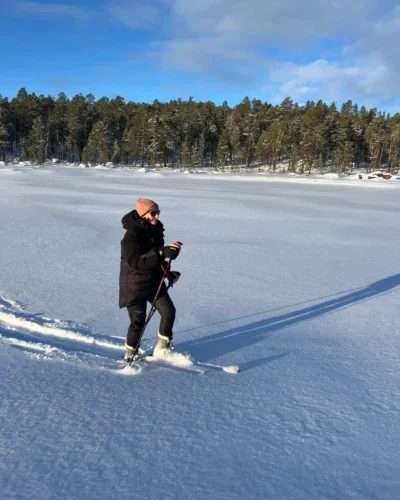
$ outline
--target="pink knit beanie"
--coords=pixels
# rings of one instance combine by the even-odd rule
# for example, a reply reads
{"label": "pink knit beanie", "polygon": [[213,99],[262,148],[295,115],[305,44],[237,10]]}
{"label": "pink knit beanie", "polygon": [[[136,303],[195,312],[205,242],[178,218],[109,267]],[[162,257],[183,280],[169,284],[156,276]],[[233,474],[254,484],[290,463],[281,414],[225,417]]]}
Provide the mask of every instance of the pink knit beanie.
{"label": "pink knit beanie", "polygon": [[136,202],[136,210],[139,216],[142,217],[149,212],[153,210],[159,210],[159,208],[158,204],[153,201],[149,199],[138,199]]}

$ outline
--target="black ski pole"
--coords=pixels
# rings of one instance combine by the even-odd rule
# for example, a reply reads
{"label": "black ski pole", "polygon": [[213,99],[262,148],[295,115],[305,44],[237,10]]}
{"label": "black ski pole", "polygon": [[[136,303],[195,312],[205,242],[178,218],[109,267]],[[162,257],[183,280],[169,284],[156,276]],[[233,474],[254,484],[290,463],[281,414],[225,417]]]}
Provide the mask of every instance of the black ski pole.
{"label": "black ski pole", "polygon": [[[161,280],[153,302],[152,302],[150,310],[143,327],[137,344],[139,347],[146,328],[156,310],[155,304],[157,300],[163,285],[164,281],[167,276],[171,266],[171,260],[170,258],[165,269],[161,266],[164,274]],[[131,365],[134,360],[133,356],[129,362],[129,366],[132,366]],[[171,286],[169,285],[167,289]]]}
{"label": "black ski pole", "polygon": [[[178,281],[180,277],[180,273],[175,271],[167,271],[167,273],[164,277],[164,281],[166,277],[167,278],[169,282],[167,287],[166,289],[167,291]],[[146,325],[149,323],[156,310],[156,308],[152,305],[151,309],[149,313],[148,318],[146,321]],[[170,275],[174,275],[173,277]],[[154,305],[155,301],[153,301]]]}

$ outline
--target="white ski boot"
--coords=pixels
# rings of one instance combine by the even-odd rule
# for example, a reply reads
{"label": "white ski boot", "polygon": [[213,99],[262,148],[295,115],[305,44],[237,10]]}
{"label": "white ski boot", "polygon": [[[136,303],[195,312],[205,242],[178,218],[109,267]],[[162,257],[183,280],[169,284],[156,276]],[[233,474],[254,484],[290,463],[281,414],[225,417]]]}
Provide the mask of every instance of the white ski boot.
{"label": "white ski boot", "polygon": [[171,339],[162,335],[161,336],[159,332],[158,335],[157,342],[154,348],[153,355],[155,357],[161,357],[165,356],[173,351],[172,342],[171,344]]}
{"label": "white ski boot", "polygon": [[138,350],[130,346],[129,346],[125,343],[126,350],[125,352],[124,361],[130,363],[134,360],[138,358],[139,355]]}

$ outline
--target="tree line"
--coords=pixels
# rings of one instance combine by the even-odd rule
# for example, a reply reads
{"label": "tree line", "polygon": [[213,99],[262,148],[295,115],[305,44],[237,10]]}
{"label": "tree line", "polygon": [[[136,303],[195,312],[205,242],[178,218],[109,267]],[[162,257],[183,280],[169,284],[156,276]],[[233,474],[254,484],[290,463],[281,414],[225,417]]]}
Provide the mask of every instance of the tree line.
{"label": "tree line", "polygon": [[231,108],[225,101],[221,106],[210,102],[195,102],[191,97],[187,100],[177,99],[164,104],[156,100],[152,103],[127,102],[121,97],[96,99],[92,94],[78,94],[70,99],[62,92],[55,98],[28,92],[23,87],[13,99],[0,96],[0,156],[6,163],[16,159],[42,163],[51,158],[69,162],[90,165],[112,163],[116,165],[184,168],[211,167],[222,169],[238,166],[253,168],[267,165],[274,171],[279,161],[285,158],[287,171],[301,173],[329,165],[331,171],[344,172],[354,167],[365,166],[367,171],[379,169],[384,165],[393,173],[399,170],[400,130],[400,114],[391,115],[374,109],[368,109],[348,101],[338,109],[335,103],[328,105],[322,102],[309,101],[304,105],[295,104],[289,96],[279,106],[246,97],[237,105]]}

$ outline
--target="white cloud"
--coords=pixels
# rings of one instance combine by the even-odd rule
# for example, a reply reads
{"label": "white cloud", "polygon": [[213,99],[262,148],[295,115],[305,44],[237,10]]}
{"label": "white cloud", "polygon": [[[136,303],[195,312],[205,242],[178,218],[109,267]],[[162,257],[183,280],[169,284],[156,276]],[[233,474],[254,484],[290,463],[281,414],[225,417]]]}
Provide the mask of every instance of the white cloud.
{"label": "white cloud", "polygon": [[[313,99],[319,95],[324,95],[325,99],[330,99],[335,100],[344,96],[340,95],[342,91],[353,89],[363,80],[363,72],[362,68],[356,67],[341,67],[336,63],[331,63],[326,60],[321,59],[308,64],[301,65],[292,63],[277,63],[269,70],[269,78],[272,83],[277,85],[275,88],[281,97],[289,95],[295,99],[299,98],[303,99],[306,95],[309,99]],[[352,98],[348,95],[348,99]]]}
{"label": "white cloud", "polygon": [[290,96],[295,100],[302,102],[306,99],[312,100],[337,101],[341,102],[351,100],[373,107],[384,104],[390,107],[399,104],[399,79],[394,70],[382,63],[364,64],[357,66],[342,66],[335,62],[329,62],[325,60],[318,60],[309,64],[299,65],[291,63],[277,63],[269,70],[269,77],[270,83],[264,87],[264,91],[274,96],[274,101],[279,102],[286,96]]}
{"label": "white cloud", "polygon": [[[251,81],[269,93],[265,97],[275,101],[289,95],[298,100],[317,99],[340,101],[351,99],[377,105],[383,102],[395,103],[399,100],[400,78],[400,36],[400,8],[395,0],[333,0],[322,2],[318,0],[258,0],[205,0],[201,2],[188,2],[184,0],[164,0],[169,2],[173,17],[167,21],[171,27],[168,41],[155,44],[161,63],[165,67],[175,67],[227,82],[238,84]],[[263,58],[261,54],[275,54],[275,58]]]}
{"label": "white cloud", "polygon": [[303,64],[286,63],[278,62],[269,69],[268,77],[273,84],[272,88],[267,84],[266,89],[269,93],[274,92],[278,100],[287,95],[295,98],[304,98],[304,87],[310,87],[309,99],[319,99],[341,101],[350,99],[360,101],[367,105],[376,107],[383,106],[393,111],[399,111],[400,99],[400,61],[398,56],[400,52],[400,41],[398,35],[400,31],[400,7],[396,7],[389,12],[385,12],[383,17],[365,27],[365,32],[343,49],[341,56],[334,60],[330,61],[322,59]]}
{"label": "white cloud", "polygon": [[243,39],[248,40],[257,39],[268,43],[297,41],[301,43],[313,40],[318,37],[345,35],[349,26],[362,32],[362,21],[366,20],[378,0],[324,0],[304,0],[300,2],[296,0],[239,0],[205,0],[201,2],[189,2],[185,0],[171,0],[171,9],[177,21],[189,33],[194,34],[199,33],[232,40]]}
{"label": "white cloud", "polygon": [[198,38],[196,39],[184,39],[159,42],[155,42],[151,44],[152,54],[158,58],[161,64],[164,69],[180,69],[199,74],[205,77],[214,77],[223,82],[241,84],[254,81],[255,73],[260,71],[260,68],[265,69],[266,63],[265,59],[252,52],[245,49],[237,45],[230,45],[208,38]]}

